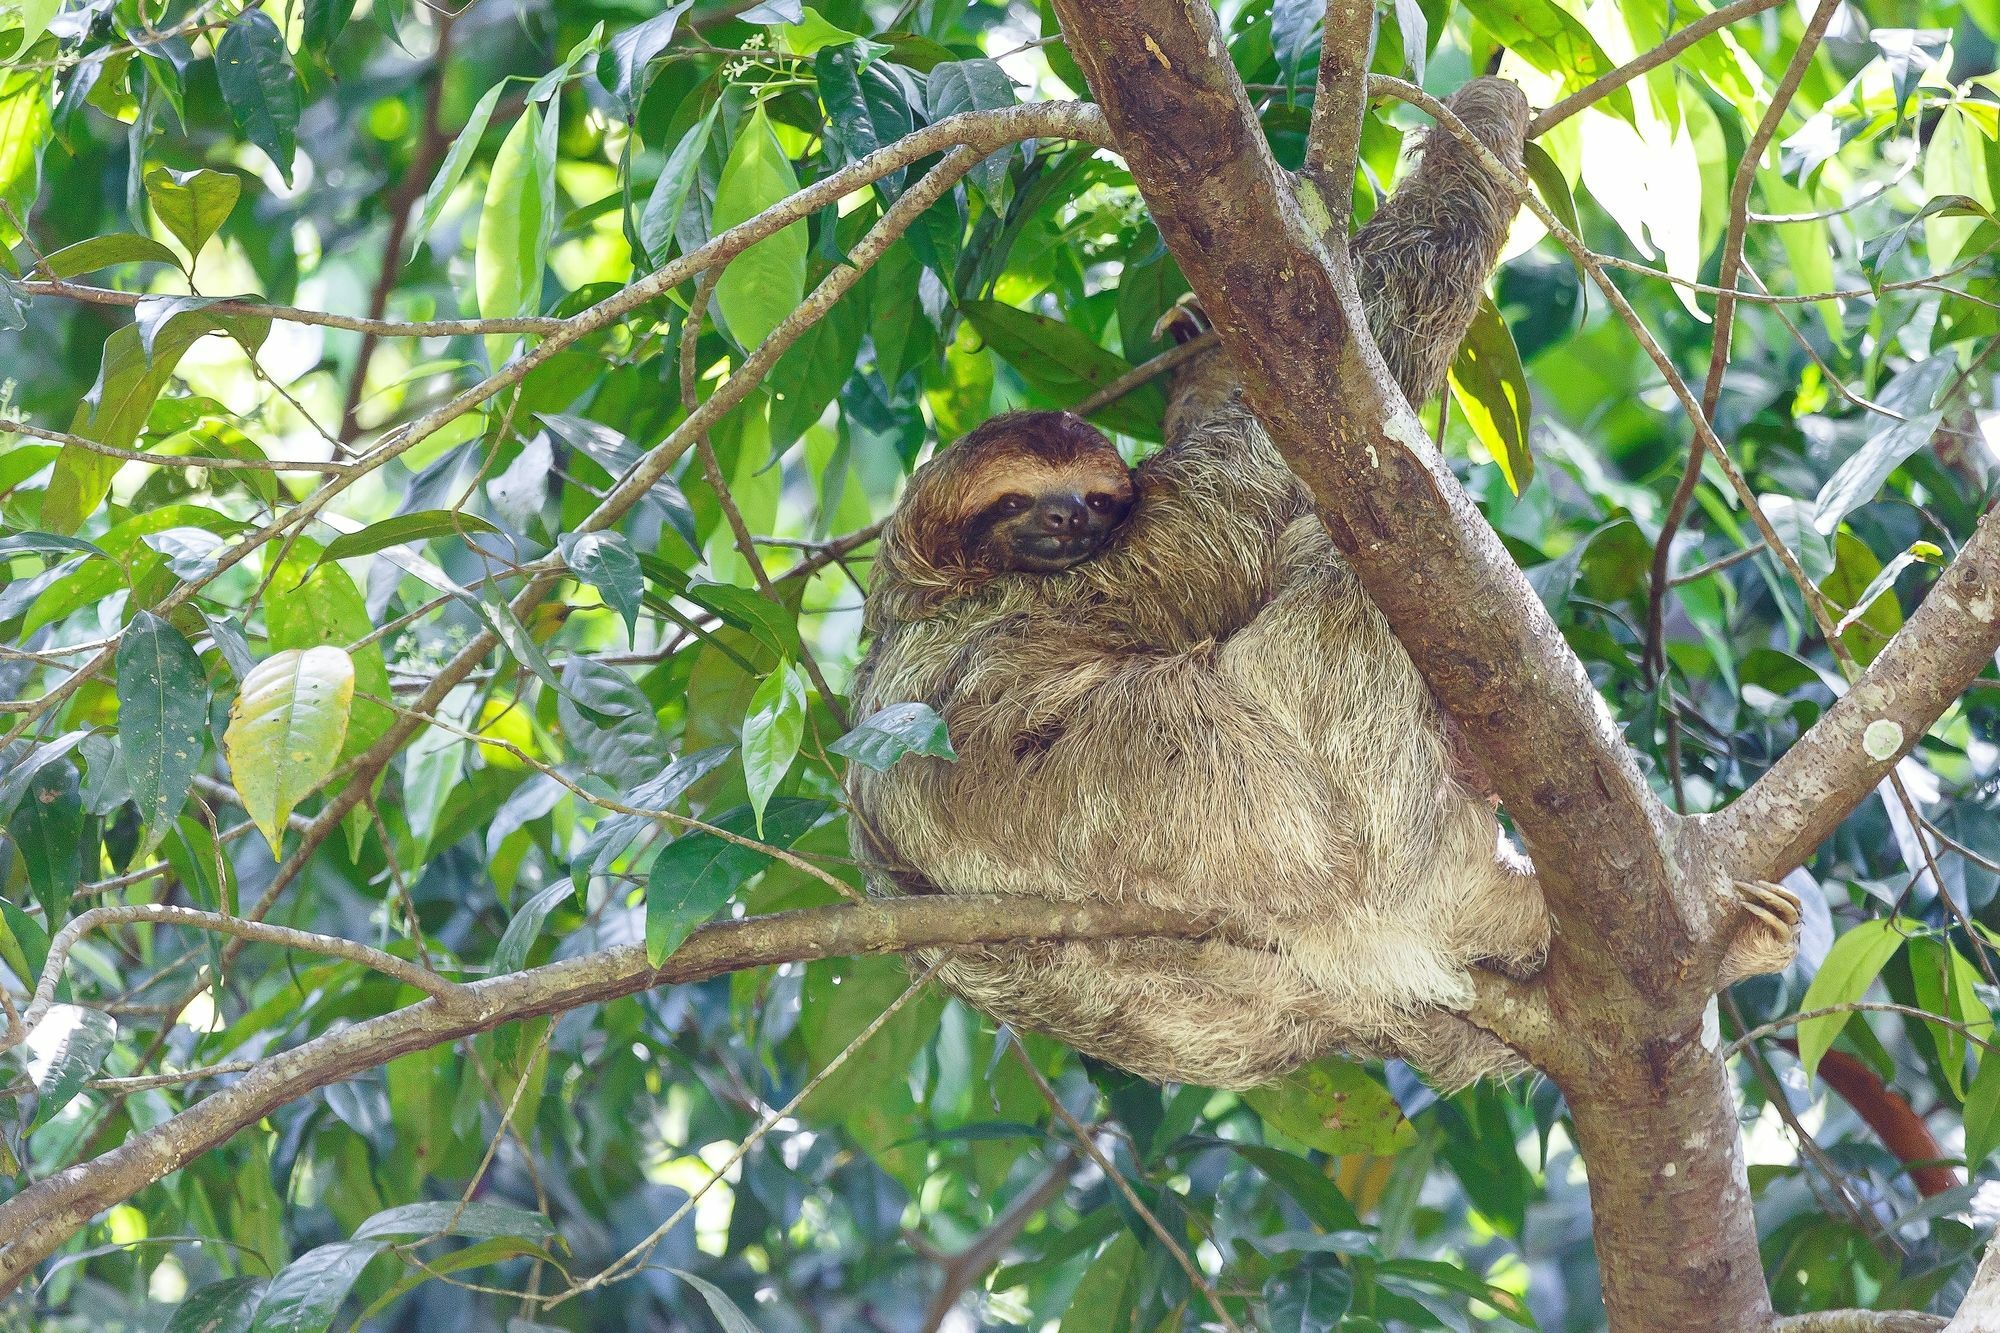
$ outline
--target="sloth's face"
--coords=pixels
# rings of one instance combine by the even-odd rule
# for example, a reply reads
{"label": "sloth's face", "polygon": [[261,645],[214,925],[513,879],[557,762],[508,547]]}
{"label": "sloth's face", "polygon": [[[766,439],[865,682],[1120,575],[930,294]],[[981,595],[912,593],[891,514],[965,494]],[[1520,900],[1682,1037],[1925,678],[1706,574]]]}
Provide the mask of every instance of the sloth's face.
{"label": "sloth's face", "polygon": [[1047,474],[1009,477],[1009,485],[977,511],[968,523],[968,549],[978,552],[983,563],[999,572],[1056,573],[1095,556],[1127,518],[1134,504],[1134,487],[1124,468],[1058,469]]}

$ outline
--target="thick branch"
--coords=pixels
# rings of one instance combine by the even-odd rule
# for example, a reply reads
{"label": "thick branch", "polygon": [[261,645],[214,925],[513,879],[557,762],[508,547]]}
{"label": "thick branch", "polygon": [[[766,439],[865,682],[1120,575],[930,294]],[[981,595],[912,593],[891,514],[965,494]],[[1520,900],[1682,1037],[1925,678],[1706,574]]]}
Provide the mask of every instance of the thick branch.
{"label": "thick branch", "polygon": [[1842,698],[1745,793],[1726,809],[1701,821],[1737,878],[1776,879],[1801,863],[1892,770],[2000,649],[2000,519],[1990,510],[1923,604]]}
{"label": "thick branch", "polygon": [[[1689,944],[1687,926],[1661,894],[1634,899],[1633,885],[1666,883],[1669,824],[1574,656],[1491,529],[1472,506],[1395,388],[1373,347],[1351,277],[1330,266],[1313,224],[1296,207],[1232,67],[1207,7],[1154,0],[1119,6],[1057,0],[1064,27],[1164,236],[1229,349],[1251,405],[1311,493],[1344,553],[1445,707],[1453,714],[1536,856],[1570,956],[1608,979],[1622,963],[1672,988],[1673,957]],[[1620,941],[1609,953],[1593,941]]]}
{"label": "thick branch", "polygon": [[304,1094],[406,1054],[519,1020],[554,1014],[649,989],[782,962],[1033,940],[1161,936],[1187,938],[1207,933],[1208,923],[1184,915],[1122,904],[1065,904],[1030,898],[927,897],[790,912],[716,924],[697,930],[660,969],[648,966],[642,946],[626,946],[468,984],[450,1006],[433,999],[330,1033],[260,1062],[232,1085],[153,1129],[134,1135],[114,1150],[36,1183],[0,1207],[0,1296],[10,1292],[37,1264],[96,1214],[228,1140],[240,1129]]}

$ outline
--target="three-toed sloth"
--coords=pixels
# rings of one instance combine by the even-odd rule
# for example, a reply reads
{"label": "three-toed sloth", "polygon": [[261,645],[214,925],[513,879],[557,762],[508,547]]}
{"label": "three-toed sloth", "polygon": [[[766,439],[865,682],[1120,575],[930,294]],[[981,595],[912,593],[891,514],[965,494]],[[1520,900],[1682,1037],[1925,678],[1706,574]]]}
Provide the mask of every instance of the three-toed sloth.
{"label": "three-toed sloth", "polygon": [[[884,532],[866,607],[872,644],[855,682],[861,712],[916,700],[945,719],[958,760],[909,757],[885,771],[850,770],[856,845],[877,892],[1001,893],[1178,908],[1219,921],[1209,938],[1050,942],[955,950],[942,957],[941,980],[980,1009],[1146,1077],[1229,1087],[1253,1086],[1331,1050],[1403,1056],[1445,1086],[1524,1067],[1513,1051],[1457,1014],[1472,1002],[1471,965],[1527,973],[1545,957],[1551,926],[1532,869],[1504,843],[1490,800],[1469,786],[1443,717],[1416,667],[1338,554],[1299,483],[1240,399],[1224,360],[1213,352],[1184,368],[1174,383],[1164,449],[1133,470],[1095,428],[1066,413],[1020,413],[989,421],[918,470]],[[1405,182],[1352,241],[1376,343],[1412,404],[1435,392],[1474,312],[1517,203],[1447,131],[1437,130]],[[1481,78],[1451,99],[1455,111],[1502,160],[1518,166],[1529,107],[1512,83]]]}

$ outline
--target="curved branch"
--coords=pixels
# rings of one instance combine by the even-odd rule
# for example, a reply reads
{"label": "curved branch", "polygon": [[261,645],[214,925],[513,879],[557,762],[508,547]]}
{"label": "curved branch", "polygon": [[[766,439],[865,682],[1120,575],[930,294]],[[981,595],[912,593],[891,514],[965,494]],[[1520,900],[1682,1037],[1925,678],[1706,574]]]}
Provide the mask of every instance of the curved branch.
{"label": "curved branch", "polygon": [[1992,659],[2000,643],[2000,519],[1990,510],[1919,608],[1851,687],[1749,790],[1721,812],[1697,820],[1738,878],[1777,879],[1800,864],[1889,773]]}
{"label": "curved branch", "polygon": [[1783,0],[1738,0],[1703,17],[1665,39],[1662,43],[1538,114],[1531,122],[1528,131],[1530,137],[1540,136],[1558,124],[1631,82],[1636,77],[1670,61],[1688,47],[1734,22],[1776,7]]}
{"label": "curved branch", "polygon": [[153,924],[181,926],[356,962],[417,989],[439,1002],[456,1005],[465,996],[465,988],[411,962],[355,941],[242,919],[224,914],[162,904],[93,907],[72,920],[52,939],[43,972],[31,1001],[18,1022],[9,1022],[10,1031],[0,1038],[0,1052],[12,1048],[28,1036],[52,1006],[72,948],[89,931],[125,924]]}
{"label": "curved branch", "polygon": [[[203,308],[209,313],[263,317],[276,321],[363,333],[370,337],[443,337],[490,334],[553,334],[561,331],[566,321],[556,317],[526,316],[505,318],[404,321],[342,315],[240,299],[224,299]],[[27,280],[18,285],[29,296],[58,297],[93,305],[132,308],[150,297],[150,293],[121,291],[62,280]]]}
{"label": "curved branch", "polygon": [[467,984],[453,1005],[430,999],[322,1036],[262,1061],[228,1088],[99,1157],[35,1183],[0,1207],[0,1296],[12,1291],[34,1267],[93,1216],[179,1168],[285,1103],[394,1058],[511,1022],[554,1014],[650,989],[783,962],[1036,940],[1202,936],[1213,928],[1205,919],[1120,903],[1073,904],[1018,897],[968,896],[919,898],[802,910],[713,924],[697,930],[659,969],[648,966],[642,945],[625,946]]}

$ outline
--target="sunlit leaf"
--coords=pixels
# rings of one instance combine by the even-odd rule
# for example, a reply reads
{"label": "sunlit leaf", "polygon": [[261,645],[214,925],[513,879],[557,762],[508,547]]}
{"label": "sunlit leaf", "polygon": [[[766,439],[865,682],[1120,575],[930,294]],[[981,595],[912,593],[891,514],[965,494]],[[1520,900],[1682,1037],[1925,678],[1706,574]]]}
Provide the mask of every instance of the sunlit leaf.
{"label": "sunlit leaf", "polygon": [[1456,403],[1482,443],[1500,467],[1511,491],[1519,496],[1533,478],[1534,462],[1530,446],[1531,395],[1512,333],[1490,298],[1483,299],[1449,372],[1449,380]]}
{"label": "sunlit leaf", "polygon": [[318,787],[333,771],[346,735],[355,681],[354,664],[345,650],[326,646],[282,651],[260,663],[242,683],[224,739],[232,780],[246,810],[273,849],[281,847],[285,822],[298,802]]}
{"label": "sunlit leaf", "polygon": [[[1861,999],[1911,932],[1912,924],[1896,919],[1872,919],[1860,923],[1838,937],[1798,1005],[1801,1013],[1848,1005]],[[1809,1078],[1826,1051],[1830,1049],[1852,1015],[1846,1011],[1803,1019],[1796,1028],[1800,1062]]]}
{"label": "sunlit leaf", "polygon": [[[233,211],[240,195],[241,181],[235,173],[208,169],[180,172],[161,167],[146,172],[145,187],[156,217],[181,243],[191,263]],[[105,259],[91,266],[133,258],[156,258],[139,247],[137,253],[118,255],[116,259]],[[164,253],[164,248],[146,238],[112,238],[97,241],[143,242]]]}
{"label": "sunlit leaf", "polygon": [[742,732],[742,755],[751,804],[761,826],[762,810],[791,767],[803,739],[806,709],[806,683],[802,673],[787,660],[770,673],[752,697]]}
{"label": "sunlit leaf", "polygon": [[[0,67],[0,198],[17,218],[26,218],[39,191],[42,151],[53,134],[50,100],[51,77],[48,69],[12,62]],[[10,249],[22,239],[4,212],[0,212],[0,253]]]}
{"label": "sunlit leaf", "polygon": [[1245,1091],[1244,1098],[1263,1119],[1295,1140],[1329,1153],[1391,1152],[1413,1140],[1413,1131],[1386,1089],[1357,1064],[1332,1058],[1311,1064],[1278,1081]]}
{"label": "sunlit leaf", "polygon": [[46,1124],[81,1091],[85,1082],[98,1073],[116,1038],[118,1029],[114,1018],[100,1010],[67,1004],[53,1005],[27,1037],[25,1067],[28,1078],[40,1093],[34,1124]]}
{"label": "sunlit leaf", "polygon": [[[553,129],[558,113],[553,101],[548,108],[546,125],[542,108],[531,103],[509,132],[495,158],[482,207],[475,250],[475,283],[478,313],[484,318],[503,318],[538,312],[546,258],[555,223],[555,158]],[[517,339],[506,335],[487,336],[489,363],[500,365]]]}
{"label": "sunlit leaf", "polygon": [[506,84],[501,82],[489,87],[474,107],[465,125],[453,139],[442,164],[422,200],[417,221],[411,226],[408,244],[412,251],[421,246],[471,163]]}
{"label": "sunlit leaf", "polygon": [[[738,254],[724,271],[716,290],[716,301],[732,335],[742,348],[755,348],[800,302],[804,288],[808,240],[806,224],[796,221]],[[712,229],[719,234],[775,204],[798,190],[798,179],[761,105],[740,129],[718,183]]]}
{"label": "sunlit leaf", "polygon": [[164,263],[178,267],[181,262],[170,249],[150,237],[123,234],[90,238],[62,248],[45,256],[37,268],[51,277],[61,279],[71,278],[116,264],[144,262]]}

